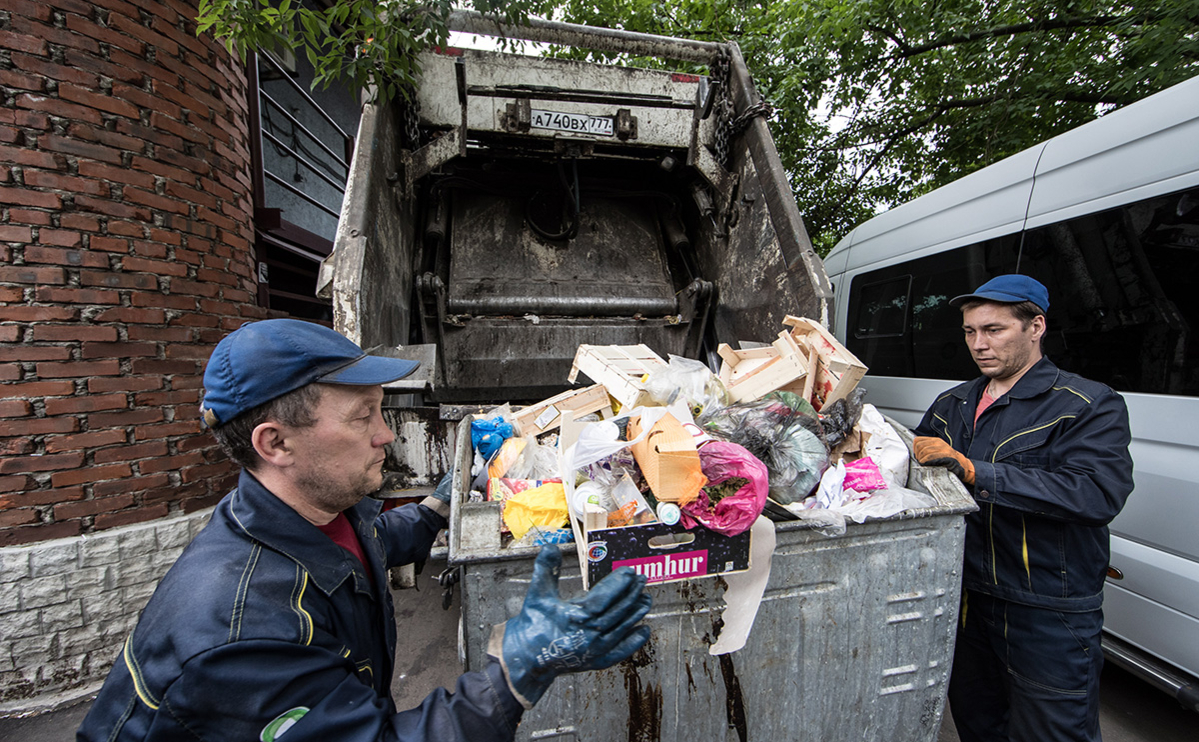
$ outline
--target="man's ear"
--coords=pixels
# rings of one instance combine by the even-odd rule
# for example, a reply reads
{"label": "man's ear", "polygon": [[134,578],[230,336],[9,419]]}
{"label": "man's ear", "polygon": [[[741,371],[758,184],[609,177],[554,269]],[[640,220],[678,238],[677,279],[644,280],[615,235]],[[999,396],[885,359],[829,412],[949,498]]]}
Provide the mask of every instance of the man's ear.
{"label": "man's ear", "polygon": [[278,467],[290,466],[293,461],[293,454],[288,435],[288,430],[278,422],[268,420],[255,427],[251,435],[251,442],[258,456],[266,463]]}
{"label": "man's ear", "polygon": [[1045,333],[1047,328],[1046,319],[1044,315],[1036,315],[1031,321],[1031,327],[1033,331],[1034,340],[1039,340]]}

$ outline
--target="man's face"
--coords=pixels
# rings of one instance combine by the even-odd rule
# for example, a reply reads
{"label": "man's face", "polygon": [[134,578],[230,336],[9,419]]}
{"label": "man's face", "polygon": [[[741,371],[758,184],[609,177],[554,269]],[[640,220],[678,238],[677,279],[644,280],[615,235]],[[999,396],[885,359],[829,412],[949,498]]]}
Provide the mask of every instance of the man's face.
{"label": "man's face", "polygon": [[963,313],[963,326],[966,342],[976,364],[984,375],[999,381],[1019,376],[1041,358],[1040,339],[1045,330],[1044,316],[1035,317],[1026,327],[1013,313],[1009,305],[994,303],[984,303],[966,309]]}
{"label": "man's face", "polygon": [[356,504],[365,496],[378,490],[382,484],[382,468],[385,457],[385,447],[396,438],[381,415],[382,386],[349,386],[324,384],[321,399],[315,411],[316,423],[311,427],[290,431],[295,459],[293,479],[296,486],[311,503],[327,513],[336,513]]}

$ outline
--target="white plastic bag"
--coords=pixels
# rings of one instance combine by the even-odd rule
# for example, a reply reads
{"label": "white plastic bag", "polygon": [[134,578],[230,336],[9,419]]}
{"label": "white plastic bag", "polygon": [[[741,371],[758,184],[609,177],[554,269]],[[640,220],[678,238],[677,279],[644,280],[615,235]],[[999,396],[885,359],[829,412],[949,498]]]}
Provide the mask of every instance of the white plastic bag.
{"label": "white plastic bag", "polygon": [[843,461],[838,461],[836,465],[827,469],[822,476],[820,483],[817,489],[815,507],[821,509],[829,509],[838,507],[844,501],[844,482],[846,474],[845,466]]}
{"label": "white plastic bag", "polygon": [[921,492],[900,487],[894,487],[883,490],[879,490],[867,498],[849,501],[835,509],[847,518],[860,524],[869,518],[886,518],[910,510],[934,507],[937,503],[933,496]]}
{"label": "white plastic bag", "polygon": [[909,472],[909,451],[898,434],[873,405],[864,404],[857,426],[861,432],[870,434],[864,453],[870,457],[878,467],[889,488],[904,487],[907,483]]}

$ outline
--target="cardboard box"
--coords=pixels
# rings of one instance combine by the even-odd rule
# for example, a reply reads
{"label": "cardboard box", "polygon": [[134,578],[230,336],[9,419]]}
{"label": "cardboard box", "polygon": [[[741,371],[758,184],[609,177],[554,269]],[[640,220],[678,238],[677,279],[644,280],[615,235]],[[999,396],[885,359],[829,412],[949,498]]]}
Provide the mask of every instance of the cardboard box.
{"label": "cardboard box", "polygon": [[620,566],[629,566],[646,576],[649,583],[669,582],[749,570],[751,534],[748,530],[738,536],[728,537],[698,526],[689,531],[680,524],[671,526],[655,523],[645,525],[595,530],[586,533],[586,583],[592,585]]}

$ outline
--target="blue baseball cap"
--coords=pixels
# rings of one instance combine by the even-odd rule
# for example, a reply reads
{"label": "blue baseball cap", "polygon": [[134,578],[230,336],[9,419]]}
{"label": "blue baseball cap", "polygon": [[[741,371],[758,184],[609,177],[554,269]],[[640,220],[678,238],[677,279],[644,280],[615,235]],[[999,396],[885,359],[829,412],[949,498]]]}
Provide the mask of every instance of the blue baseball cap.
{"label": "blue baseball cap", "polygon": [[973,293],[957,296],[949,302],[951,306],[958,307],[965,302],[977,300],[1007,303],[1030,301],[1039,307],[1044,314],[1049,308],[1048,292],[1045,286],[1031,277],[1017,274],[1009,274],[995,277],[977,288]]}
{"label": "blue baseball cap", "polygon": [[271,319],[243,325],[220,341],[211,356],[204,374],[204,396],[200,413],[210,429],[223,425],[246,411],[313,382],[364,386],[384,384],[408,376],[420,365],[418,361],[367,355],[359,346],[335,331],[322,325],[291,319]]}

